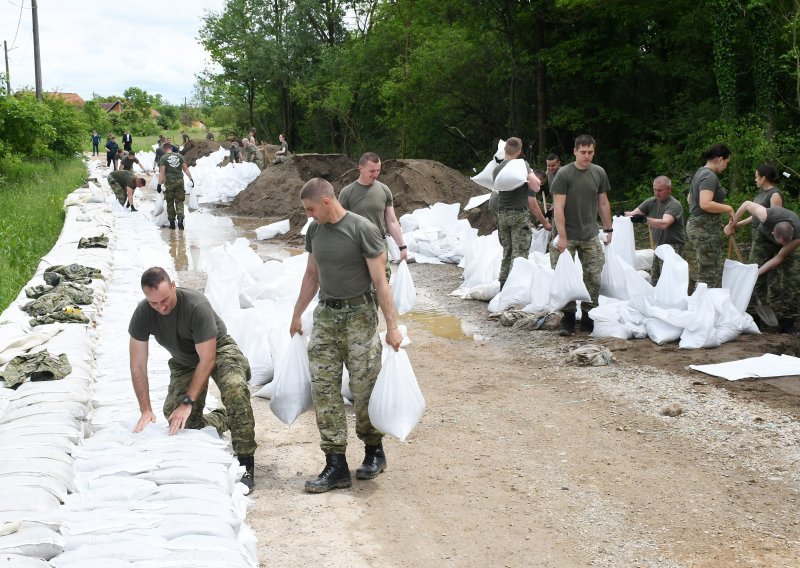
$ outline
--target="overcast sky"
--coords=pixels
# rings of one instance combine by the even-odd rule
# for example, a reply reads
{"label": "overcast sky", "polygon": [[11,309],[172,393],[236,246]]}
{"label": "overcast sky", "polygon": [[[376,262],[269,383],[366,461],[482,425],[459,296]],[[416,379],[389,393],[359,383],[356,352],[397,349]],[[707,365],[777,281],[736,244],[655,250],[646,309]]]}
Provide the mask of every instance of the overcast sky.
{"label": "overcast sky", "polygon": [[[127,87],[137,86],[152,94],[160,94],[171,103],[179,104],[192,96],[196,74],[210,64],[207,55],[195,38],[205,10],[220,13],[227,0],[187,0],[175,2],[168,0],[38,0],[38,6],[42,83],[44,91],[76,92],[88,101],[94,92],[102,96],[121,95]],[[31,0],[0,0],[0,56],[3,40],[7,41],[12,90],[35,86]],[[0,71],[5,72],[4,61],[0,60]]]}

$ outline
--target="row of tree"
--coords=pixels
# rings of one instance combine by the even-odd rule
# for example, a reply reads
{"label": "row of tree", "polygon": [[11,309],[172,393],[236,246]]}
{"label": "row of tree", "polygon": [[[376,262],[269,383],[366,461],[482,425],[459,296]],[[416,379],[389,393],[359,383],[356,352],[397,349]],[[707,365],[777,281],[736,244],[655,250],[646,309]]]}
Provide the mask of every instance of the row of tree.
{"label": "row of tree", "polygon": [[267,139],[285,131],[294,150],[357,154],[370,148],[388,157],[432,158],[465,171],[484,165],[499,137],[522,136],[527,156],[538,167],[550,151],[569,158],[575,135],[590,132],[598,141],[597,161],[608,170],[617,200],[647,192],[653,176],[666,173],[682,184],[700,163],[700,152],[710,143],[725,142],[735,155],[725,181],[731,189],[749,192],[753,169],[766,160],[794,174],[798,148],[796,131],[800,120],[800,0],[671,0],[667,2],[628,0],[302,0],[229,0],[221,12],[207,14],[198,36],[218,67],[198,78],[197,97],[214,123],[235,123],[240,129],[254,124]]}

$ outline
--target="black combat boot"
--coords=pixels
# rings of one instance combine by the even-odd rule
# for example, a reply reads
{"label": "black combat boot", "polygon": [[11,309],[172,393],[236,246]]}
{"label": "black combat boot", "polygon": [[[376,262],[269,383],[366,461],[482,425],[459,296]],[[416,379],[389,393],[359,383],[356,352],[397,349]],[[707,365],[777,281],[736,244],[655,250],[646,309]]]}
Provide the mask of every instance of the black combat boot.
{"label": "black combat boot", "polygon": [[136,212],[137,210],[132,204],[130,207],[131,212]]}
{"label": "black combat boot", "polygon": [[796,335],[798,332],[794,324],[794,318],[781,318],[778,320],[779,326],[779,333],[786,334]]}
{"label": "black combat boot", "polygon": [[594,323],[590,316],[589,316],[588,312],[584,311],[581,317],[579,330],[585,332],[592,332],[594,328]]}
{"label": "black combat boot", "polygon": [[386,469],[387,463],[382,444],[376,445],[365,445],[365,457],[361,466],[356,471],[356,478],[362,480],[373,479]]}
{"label": "black combat boot", "polygon": [[305,491],[313,493],[323,493],[333,489],[350,487],[352,483],[351,476],[346,459],[345,454],[326,454],[326,465],[322,472],[314,479],[306,481],[305,486]]}
{"label": "black combat boot", "polygon": [[559,335],[563,337],[567,337],[573,335],[575,331],[575,327],[576,321],[575,312],[564,312],[559,333]]}
{"label": "black combat boot", "polygon": [[180,230],[184,230],[184,223],[183,219],[178,219],[177,223],[179,231]]}
{"label": "black combat boot", "polygon": [[254,488],[254,455],[239,455],[237,457],[240,465],[245,467],[246,470],[241,479],[240,482],[246,486],[248,490],[246,494],[250,494]]}
{"label": "black combat boot", "polygon": [[175,222],[172,220],[170,220],[169,223],[169,228],[172,230],[176,229],[175,228]]}

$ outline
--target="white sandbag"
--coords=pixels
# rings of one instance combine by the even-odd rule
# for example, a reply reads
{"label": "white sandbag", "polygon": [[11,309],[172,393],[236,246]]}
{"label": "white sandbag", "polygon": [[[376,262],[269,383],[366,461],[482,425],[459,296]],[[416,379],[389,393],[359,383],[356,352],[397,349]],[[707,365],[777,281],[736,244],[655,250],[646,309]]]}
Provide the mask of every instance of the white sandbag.
{"label": "white sandbag", "polygon": [[635,241],[632,223],[630,217],[620,216],[614,216],[612,221],[613,235],[612,241],[607,248],[607,253],[612,252],[622,259],[632,267],[636,266],[636,258]]}
{"label": "white sandbag", "polygon": [[186,205],[189,212],[196,211],[199,209],[198,196],[198,188],[194,187],[190,187],[188,194],[188,199],[186,199]]}
{"label": "white sandbag", "polygon": [[638,271],[640,270],[651,271],[654,258],[654,249],[637,249],[635,252],[635,261],[634,268]]}
{"label": "white sandbag", "polygon": [[720,343],[715,330],[716,311],[712,300],[708,293],[708,286],[704,283],[698,283],[694,292],[688,301],[688,310],[691,314],[691,320],[687,324],[680,338],[679,348],[685,349],[718,347]]}
{"label": "white sandbag", "polygon": [[425,401],[418,384],[412,367],[405,350],[401,349],[396,352],[386,345],[383,364],[370,397],[368,411],[370,420],[374,427],[383,433],[391,435],[403,441],[420,421],[425,410]]}
{"label": "white sandbag", "polygon": [[653,317],[649,317],[644,321],[649,339],[658,345],[662,345],[676,341],[680,338],[683,332],[683,328],[675,326],[663,320]]}
{"label": "white sandbag", "polygon": [[19,511],[27,510],[44,512],[54,509],[60,505],[59,500],[48,490],[44,488],[28,487],[5,487],[0,484],[0,512]]}
{"label": "white sandbag", "polygon": [[259,240],[265,240],[270,239],[280,234],[284,234],[290,230],[290,223],[288,219],[283,220],[263,226],[256,229],[256,238]]}
{"label": "white sandbag", "polygon": [[543,228],[540,228],[532,231],[532,238],[529,253],[538,252],[546,255],[548,251],[548,245],[550,234],[550,232]]}
{"label": "white sandbag", "polygon": [[629,300],[638,296],[653,296],[654,288],[642,278],[635,270],[632,265],[627,262],[609,246],[605,250],[605,262],[601,274],[601,282],[600,293],[605,296],[622,300]]}
{"label": "white sandbag", "polygon": [[[464,212],[475,208],[481,205],[489,200],[491,196],[491,193],[492,192],[472,197],[464,207]],[[491,185],[487,186],[482,183],[479,184],[490,189],[493,187],[493,182],[491,179],[491,173],[490,171],[489,179]],[[474,180],[475,182],[475,178],[470,178]]]}
{"label": "white sandbag", "polygon": [[655,249],[655,253],[663,262],[660,278],[655,287],[655,300],[657,305],[666,308],[685,309],[687,305],[689,276],[688,262],[676,253],[671,245],[661,245]]}
{"label": "white sandbag", "polygon": [[588,291],[583,281],[581,272],[577,264],[568,250],[564,250],[559,256],[554,272],[553,281],[551,287],[551,292],[548,307],[552,311],[556,311],[562,308],[571,301],[591,301]]}
{"label": "white sandbag", "polygon": [[[548,309],[552,285],[555,275],[554,271],[549,264],[549,256],[534,252],[528,260],[532,260],[533,270],[530,289],[530,303],[523,308],[524,312],[533,313]],[[547,264],[543,264],[540,260],[546,259]]]}
{"label": "white sandbag", "polygon": [[45,527],[33,525],[31,526],[24,526],[15,532],[0,536],[0,558],[4,554],[16,554],[49,560],[63,552],[64,548],[63,536],[54,531]]}
{"label": "white sandbag", "polygon": [[714,305],[716,314],[715,317],[715,331],[720,344],[728,342],[738,338],[742,331],[742,317],[731,301],[730,290],[723,288],[708,289],[708,294]]}
{"label": "white sandbag", "polygon": [[634,336],[628,328],[622,323],[614,321],[595,321],[591,335],[593,338],[609,338],[630,339]]}
{"label": "white sandbag", "polygon": [[523,159],[519,158],[509,161],[498,174],[494,181],[493,191],[501,192],[514,190],[527,183],[528,173],[528,167]]}
{"label": "white sandbag", "polygon": [[308,217],[303,227],[300,232],[301,236],[305,236],[312,222],[314,221],[312,217]]}
{"label": "white sandbag", "polygon": [[483,169],[480,173],[470,178],[474,182],[483,187],[492,190],[494,186],[493,172],[498,164],[495,160],[491,160]]}
{"label": "white sandbag", "polygon": [[531,287],[534,270],[534,265],[526,258],[522,257],[518,257],[513,260],[512,267],[507,279],[500,293],[499,310],[503,311],[512,306],[523,307],[530,303],[531,295]]}
{"label": "white sandbag", "polygon": [[386,240],[389,257],[391,262],[399,262],[401,258],[401,253],[399,247],[393,238],[389,235],[387,235]]}
{"label": "white sandbag", "polygon": [[758,264],[745,264],[729,259],[725,259],[722,277],[722,288],[730,290],[730,297],[731,301],[741,315],[745,312],[750,302],[755,284],[758,277]]}
{"label": "white sandbag", "polygon": [[51,564],[44,560],[16,554],[6,554],[0,553],[0,566],[11,568],[51,568]]}
{"label": "white sandbag", "polygon": [[505,149],[506,141],[500,139],[498,142],[497,149],[493,157],[497,160],[503,160],[505,156]]}
{"label": "white sandbag", "polygon": [[465,248],[464,257],[465,264],[463,276],[464,280],[462,287],[468,289],[484,284],[491,283],[498,279],[502,255],[502,247],[499,242],[496,230],[490,235],[473,238],[469,242],[469,246]]}
{"label": "white sandbag", "polygon": [[304,335],[297,333],[291,338],[287,352],[280,360],[276,369],[274,381],[275,385],[274,394],[270,402],[270,409],[284,423],[291,425],[298,416],[312,407],[311,388],[311,380],[307,350],[307,343]]}
{"label": "white sandbag", "polygon": [[464,300],[475,300],[487,302],[491,301],[500,291],[500,286],[499,281],[495,280],[496,281],[486,284],[479,285],[468,289],[462,297]]}
{"label": "white sandbag", "polygon": [[416,302],[416,291],[411,274],[406,261],[401,261],[395,273],[392,278],[392,285],[391,285],[393,301],[398,314],[404,314],[412,310]]}

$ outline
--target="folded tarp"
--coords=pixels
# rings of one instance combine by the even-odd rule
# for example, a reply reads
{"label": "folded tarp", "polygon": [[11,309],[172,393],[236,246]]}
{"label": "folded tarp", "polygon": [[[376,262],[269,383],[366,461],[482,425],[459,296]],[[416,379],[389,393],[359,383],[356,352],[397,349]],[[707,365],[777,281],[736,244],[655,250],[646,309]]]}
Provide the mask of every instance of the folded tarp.
{"label": "folded tarp", "polygon": [[800,375],[800,358],[787,355],[764,354],[760,357],[756,357],[716,364],[698,365],[690,365],[691,369],[731,381],[747,378],[765,378]]}

